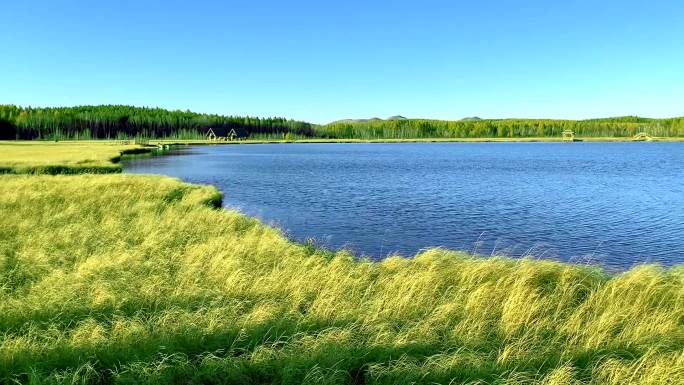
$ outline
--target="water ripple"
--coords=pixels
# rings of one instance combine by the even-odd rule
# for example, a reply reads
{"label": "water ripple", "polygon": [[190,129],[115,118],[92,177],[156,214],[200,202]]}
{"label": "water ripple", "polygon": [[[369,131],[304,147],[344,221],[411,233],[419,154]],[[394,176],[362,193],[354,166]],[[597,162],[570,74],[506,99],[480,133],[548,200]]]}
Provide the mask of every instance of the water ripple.
{"label": "water ripple", "polygon": [[374,258],[382,258],[393,252],[409,256],[427,247],[448,247],[489,255],[531,256],[600,265],[612,270],[622,270],[639,263],[656,262],[666,265],[684,262],[684,143],[415,143],[411,144],[336,144],[215,146],[195,147],[180,151],[185,156],[144,158],[126,162],[125,172],[168,174],[192,182],[214,184],[225,192],[225,203],[280,227],[296,240],[315,238],[322,244],[335,248],[345,247]]}

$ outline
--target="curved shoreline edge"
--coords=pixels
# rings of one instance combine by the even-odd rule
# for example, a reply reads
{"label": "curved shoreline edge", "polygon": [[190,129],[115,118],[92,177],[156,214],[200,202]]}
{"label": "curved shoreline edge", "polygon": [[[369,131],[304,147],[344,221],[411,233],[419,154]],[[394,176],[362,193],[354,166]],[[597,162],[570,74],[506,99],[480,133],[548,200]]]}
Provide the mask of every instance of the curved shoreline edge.
{"label": "curved shoreline edge", "polygon": [[[78,175],[0,175],[0,197],[0,383],[81,383],[85,384],[164,383],[394,384],[399,385],[464,383],[523,384],[538,385],[663,384],[684,382],[684,294],[684,266],[641,265],[619,274],[609,274],[596,267],[555,261],[475,256],[456,251],[432,249],[408,258],[394,256],[378,262],[355,258],[346,252],[320,249],[286,239],[279,230],[236,211],[218,209],[221,192],[214,186],[187,183],[173,177],[154,175],[82,173]],[[111,159],[111,148],[92,148],[103,156],[96,159]]]}
{"label": "curved shoreline edge", "polygon": [[[503,255],[493,255],[489,256],[485,255],[471,253],[466,250],[454,249],[438,246],[427,248],[412,255],[388,255],[384,258],[398,257],[405,258],[413,258],[427,251],[440,250],[457,253],[477,258],[501,258],[515,260],[527,259],[532,260],[546,261],[593,269],[599,269],[604,273],[611,276],[625,272],[643,266],[653,266],[666,270],[680,267],[684,267],[684,264],[677,264],[666,266],[656,262],[647,262],[637,263],[626,269],[611,269],[599,264],[595,264],[565,261],[554,259],[537,258],[533,255],[524,255],[519,257]],[[215,143],[167,143],[154,145],[157,147],[149,146],[138,151],[123,152],[120,161],[124,161],[128,158],[134,158],[138,156],[166,156],[168,152],[175,148],[200,145],[211,145]],[[329,255],[333,255],[339,252],[344,252],[354,256],[358,259],[366,259],[370,261],[379,261],[369,257],[352,252],[354,251],[343,249],[330,249],[323,247],[314,246],[313,242],[304,242],[289,238],[283,234],[290,242],[307,247],[311,249],[316,249]],[[223,199],[224,193],[214,185],[205,185],[214,188],[219,196],[218,199],[211,200],[211,206],[218,209],[222,209],[234,212],[260,222],[263,226],[272,228],[282,233],[282,229],[264,223],[258,218],[243,213],[237,210],[223,207]],[[201,184],[195,184],[183,181],[179,178],[171,177],[167,175],[159,174],[149,174],[177,179],[190,185],[205,186]],[[269,142],[245,143],[246,144],[272,144],[292,143],[294,142]],[[218,143],[220,144],[241,144],[243,143]],[[346,143],[358,143],[356,142],[343,142]],[[325,142],[328,143],[339,143],[337,142]]]}
{"label": "curved shoreline edge", "polygon": [[[353,140],[349,141],[253,141],[220,142],[206,141],[171,141],[157,140],[145,145],[136,144],[129,148],[125,148],[118,151],[118,155],[111,156],[107,159],[108,164],[95,166],[65,165],[40,165],[25,167],[10,168],[0,165],[0,174],[58,175],[103,174],[121,174],[123,170],[123,162],[129,159],[141,156],[164,156],[170,151],[176,148],[201,145],[277,144],[294,143],[396,143],[447,142],[498,142],[505,143],[510,141],[495,140],[491,141],[481,140],[449,140],[417,139],[419,140],[383,141]],[[544,259],[536,259],[533,255],[518,257],[473,255],[463,250],[457,250],[439,247],[427,249],[428,251],[438,249],[483,258],[497,257],[515,260],[526,259],[548,261],[586,268],[597,268],[609,275],[619,274],[643,266],[655,266],[667,270],[681,266],[676,264],[666,268],[657,263],[642,263],[634,265],[627,270],[619,270],[610,272],[603,266],[599,265]],[[210,206],[217,209],[223,209],[236,212],[244,216],[260,222],[263,226],[272,228],[282,233],[281,229],[264,224],[258,218],[252,217],[238,211],[223,208],[223,192],[214,186],[208,185],[216,191],[205,203]],[[310,243],[304,243],[288,238],[290,242],[323,252],[330,255],[340,252],[349,252],[343,249],[333,250],[317,247]],[[166,175],[150,174],[157,176],[174,179],[190,185],[201,186],[206,185],[188,183]],[[556,140],[550,141],[525,140],[513,142],[560,142]],[[114,141],[88,141],[91,143],[102,144],[110,144]],[[52,145],[53,142],[32,141],[31,143],[39,144],[43,143]],[[406,258],[413,258],[423,252],[419,252],[415,255],[399,257]],[[361,255],[357,257],[364,259],[368,257]],[[57,142],[56,146],[60,143],[74,143],[72,142]],[[631,141],[617,141],[621,142],[633,142]]]}

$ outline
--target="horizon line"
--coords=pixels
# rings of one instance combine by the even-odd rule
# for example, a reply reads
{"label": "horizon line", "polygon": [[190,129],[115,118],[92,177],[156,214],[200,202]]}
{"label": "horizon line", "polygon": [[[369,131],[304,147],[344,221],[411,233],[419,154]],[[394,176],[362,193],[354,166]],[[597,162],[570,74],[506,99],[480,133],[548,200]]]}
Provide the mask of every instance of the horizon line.
{"label": "horizon line", "polygon": [[637,115],[621,115],[605,116],[586,118],[563,118],[541,117],[481,117],[477,115],[471,115],[456,119],[440,118],[418,117],[406,117],[400,114],[391,115],[385,118],[381,118],[377,116],[373,116],[369,118],[344,118],[332,120],[326,123],[316,123],[312,121],[296,119],[283,116],[273,115],[247,115],[231,114],[212,112],[201,112],[195,110],[146,105],[139,105],[119,103],[81,104],[68,105],[64,104],[48,105],[25,105],[10,103],[0,103],[0,106],[12,106],[24,109],[47,109],[66,108],[89,107],[116,106],[149,109],[159,109],[171,112],[187,112],[205,115],[214,115],[226,117],[274,118],[279,118],[318,125],[325,125],[347,121],[354,122],[401,120],[422,120],[445,121],[465,121],[472,120],[476,121],[511,120],[542,120],[565,121],[582,121],[627,118],[635,118],[657,120],[682,119],[684,115],[680,115],[664,117],[653,117]]}

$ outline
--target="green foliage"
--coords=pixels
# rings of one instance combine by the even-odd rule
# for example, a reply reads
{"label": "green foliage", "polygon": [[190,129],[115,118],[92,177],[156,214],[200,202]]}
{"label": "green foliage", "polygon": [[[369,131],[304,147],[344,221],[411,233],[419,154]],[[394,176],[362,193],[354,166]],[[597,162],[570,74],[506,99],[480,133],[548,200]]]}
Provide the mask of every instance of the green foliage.
{"label": "green foliage", "polygon": [[684,269],[642,266],[612,277],[593,268],[540,260],[474,257],[440,249],[424,252],[412,259],[392,257],[380,262],[353,259],[348,253],[319,250],[313,244],[301,245],[288,241],[280,232],[236,212],[214,209],[220,194],[213,187],[192,185],[164,177],[113,174],[68,176],[0,176],[0,383],[87,384],[465,384],[684,384]]}
{"label": "green foliage", "polygon": [[631,137],[640,132],[647,132],[650,136],[667,137],[684,136],[684,117],[668,119],[651,119],[635,117],[620,117],[615,118],[584,120],[516,119],[484,120],[465,120],[453,121],[414,119],[387,120],[347,121],[336,122],[316,128],[316,135],[325,138],[352,139],[450,138],[511,138],[534,137],[560,137],[563,130],[573,130],[577,137]]}
{"label": "green foliage", "polygon": [[94,142],[83,141],[73,142],[47,142],[13,141],[0,143],[0,173],[29,174],[68,174],[91,173],[112,173],[121,172],[120,160],[122,155],[131,154],[149,153],[152,149],[113,141],[109,142],[100,141]]}
{"label": "green foliage", "polygon": [[208,129],[212,128],[217,135],[225,136],[231,129],[235,129],[239,136],[246,137],[253,133],[258,134],[281,133],[293,132],[298,134],[312,136],[312,124],[280,118],[265,118],[224,116],[212,114],[202,114],[179,110],[171,111],[158,108],[137,107],[118,105],[86,106],[45,108],[19,107],[12,105],[0,105],[0,139],[46,139],[50,140],[131,138],[135,137],[185,139],[197,139],[204,138]]}
{"label": "green foliage", "polygon": [[120,139],[137,137],[177,139],[181,140],[204,139],[208,129],[212,128],[218,136],[225,136],[234,128],[240,137],[258,140],[298,140],[315,138],[330,139],[359,139],[363,140],[386,139],[455,138],[503,138],[548,137],[559,138],[565,129],[573,130],[578,137],[631,137],[640,132],[645,132],[654,137],[684,137],[684,117],[667,119],[651,119],[631,116],[601,119],[579,120],[523,119],[467,119],[455,121],[395,118],[391,119],[345,120],[321,126],[299,121],[274,118],[237,117],[195,113],[188,111],[169,111],[163,109],[114,105],[49,108],[26,108],[9,105],[0,105],[0,139],[21,139],[74,140],[112,138]]}

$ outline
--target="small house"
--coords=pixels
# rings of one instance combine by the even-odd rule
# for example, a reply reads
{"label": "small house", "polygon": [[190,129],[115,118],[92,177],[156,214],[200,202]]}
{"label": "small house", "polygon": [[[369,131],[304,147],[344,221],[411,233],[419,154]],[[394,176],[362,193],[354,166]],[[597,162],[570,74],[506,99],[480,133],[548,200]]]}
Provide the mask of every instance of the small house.
{"label": "small house", "polygon": [[217,139],[217,135],[214,132],[212,128],[209,128],[208,132],[207,133],[207,139],[211,141],[215,141]]}
{"label": "small house", "polygon": [[562,140],[565,142],[573,142],[574,140],[574,132],[571,130],[567,129],[562,132]]}
{"label": "small house", "polygon": [[653,140],[652,137],[645,132],[641,132],[637,134],[633,137],[634,142],[635,141],[651,141]]}
{"label": "small house", "polygon": [[239,137],[234,129],[231,129],[227,135],[227,139],[230,141],[236,140]]}

